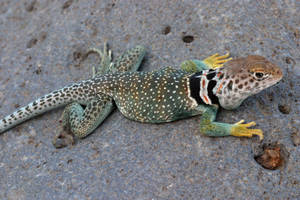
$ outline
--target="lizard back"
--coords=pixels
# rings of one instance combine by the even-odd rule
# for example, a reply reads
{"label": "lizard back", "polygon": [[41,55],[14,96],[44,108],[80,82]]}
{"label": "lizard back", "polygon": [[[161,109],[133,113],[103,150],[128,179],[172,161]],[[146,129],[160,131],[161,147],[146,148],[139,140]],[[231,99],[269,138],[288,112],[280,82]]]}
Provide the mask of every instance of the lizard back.
{"label": "lizard back", "polygon": [[156,123],[172,121],[194,115],[190,111],[196,105],[193,99],[189,97],[189,84],[188,77],[190,74],[181,70],[176,70],[170,67],[168,67],[161,70],[152,72],[137,72],[114,74],[101,76],[95,78],[95,89],[99,94],[103,93],[112,96],[118,108],[123,115],[130,119],[143,122]]}

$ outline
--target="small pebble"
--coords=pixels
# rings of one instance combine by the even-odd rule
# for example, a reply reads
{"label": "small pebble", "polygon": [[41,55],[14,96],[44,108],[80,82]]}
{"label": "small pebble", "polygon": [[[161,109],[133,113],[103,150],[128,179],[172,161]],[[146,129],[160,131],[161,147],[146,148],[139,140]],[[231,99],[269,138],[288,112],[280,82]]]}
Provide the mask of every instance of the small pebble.
{"label": "small pebble", "polygon": [[286,104],[281,105],[283,104],[279,104],[278,107],[279,111],[284,114],[289,114],[291,110],[290,106]]}
{"label": "small pebble", "polygon": [[294,145],[294,146],[298,146],[300,143],[300,133],[298,132],[293,132],[291,135],[292,141]]}

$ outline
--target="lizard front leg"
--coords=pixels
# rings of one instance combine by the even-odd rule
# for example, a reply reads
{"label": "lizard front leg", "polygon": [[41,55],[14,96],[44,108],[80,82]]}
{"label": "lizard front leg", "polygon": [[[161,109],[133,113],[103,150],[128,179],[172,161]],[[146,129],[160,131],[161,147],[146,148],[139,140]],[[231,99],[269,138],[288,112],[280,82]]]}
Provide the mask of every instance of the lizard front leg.
{"label": "lizard front leg", "polygon": [[200,124],[200,132],[205,135],[210,136],[216,137],[219,136],[228,136],[247,137],[251,137],[255,135],[259,136],[260,140],[264,139],[263,138],[263,132],[259,129],[247,129],[250,127],[255,125],[255,122],[251,122],[247,124],[243,124],[244,120],[241,120],[240,122],[233,124],[229,124],[225,123],[215,122],[218,107],[214,106],[209,106],[201,105],[197,108],[202,111],[202,114]]}
{"label": "lizard front leg", "polygon": [[215,69],[223,66],[226,62],[231,60],[233,58],[227,58],[229,57],[229,53],[226,54],[222,56],[219,56],[219,54],[215,54],[204,59],[203,61],[194,59],[195,60],[187,60],[181,63],[181,69],[188,72],[194,73],[205,70],[211,69]]}
{"label": "lizard front leg", "polygon": [[218,56],[220,55],[217,53],[213,55],[208,57],[203,60],[203,63],[209,67],[211,69],[215,69],[223,66],[224,64],[225,63],[233,59],[231,58],[229,53],[226,54],[222,56]]}

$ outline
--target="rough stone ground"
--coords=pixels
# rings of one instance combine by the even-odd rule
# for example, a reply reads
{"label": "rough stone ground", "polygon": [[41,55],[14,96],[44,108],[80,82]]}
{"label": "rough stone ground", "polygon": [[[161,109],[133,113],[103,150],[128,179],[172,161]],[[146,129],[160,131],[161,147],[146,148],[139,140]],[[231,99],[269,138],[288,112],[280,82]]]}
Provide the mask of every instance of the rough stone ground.
{"label": "rough stone ground", "polygon": [[[175,1],[149,1],[145,0],[119,1],[40,0],[34,1],[0,0],[0,116],[2,117],[40,96],[72,82],[90,77],[92,66],[100,61],[96,55],[83,56],[89,47],[101,47],[106,39],[116,55],[137,44],[145,45],[148,52],[141,70],[150,71],[169,65],[178,66],[183,60],[193,58],[203,58],[216,52],[223,53],[230,51],[233,57],[257,54],[264,56],[281,66],[284,72],[284,78],[279,84],[245,101],[239,109],[234,111],[220,110],[218,121],[232,123],[242,119],[249,121],[255,120],[265,134],[265,139],[261,144],[257,138],[211,138],[200,135],[198,129],[199,117],[166,124],[142,124],[128,120],[116,111],[91,135],[72,147],[56,150],[51,143],[53,136],[60,130],[58,121],[63,109],[53,111],[29,121],[5,133],[0,135],[0,199],[300,199],[300,148],[299,143],[300,79],[300,5],[298,0],[274,1],[249,1],[245,0],[225,1],[199,1],[195,0]],[[278,143],[284,151],[284,165],[276,170],[267,170],[257,163],[254,158],[261,150],[263,145]]]}

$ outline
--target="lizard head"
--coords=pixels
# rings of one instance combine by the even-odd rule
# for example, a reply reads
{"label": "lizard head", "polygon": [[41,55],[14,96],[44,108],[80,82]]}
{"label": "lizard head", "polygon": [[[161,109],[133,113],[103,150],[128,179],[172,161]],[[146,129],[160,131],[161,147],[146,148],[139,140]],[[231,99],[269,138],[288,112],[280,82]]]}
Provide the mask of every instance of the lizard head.
{"label": "lizard head", "polygon": [[233,59],[224,64],[224,67],[220,71],[224,73],[224,79],[222,80],[223,86],[221,94],[216,94],[219,98],[221,106],[227,109],[232,109],[237,107],[241,104],[243,100],[250,96],[259,92],[275,84],[281,80],[283,75],[281,70],[278,66],[261,56],[255,55],[251,55],[246,57],[241,58]]}

